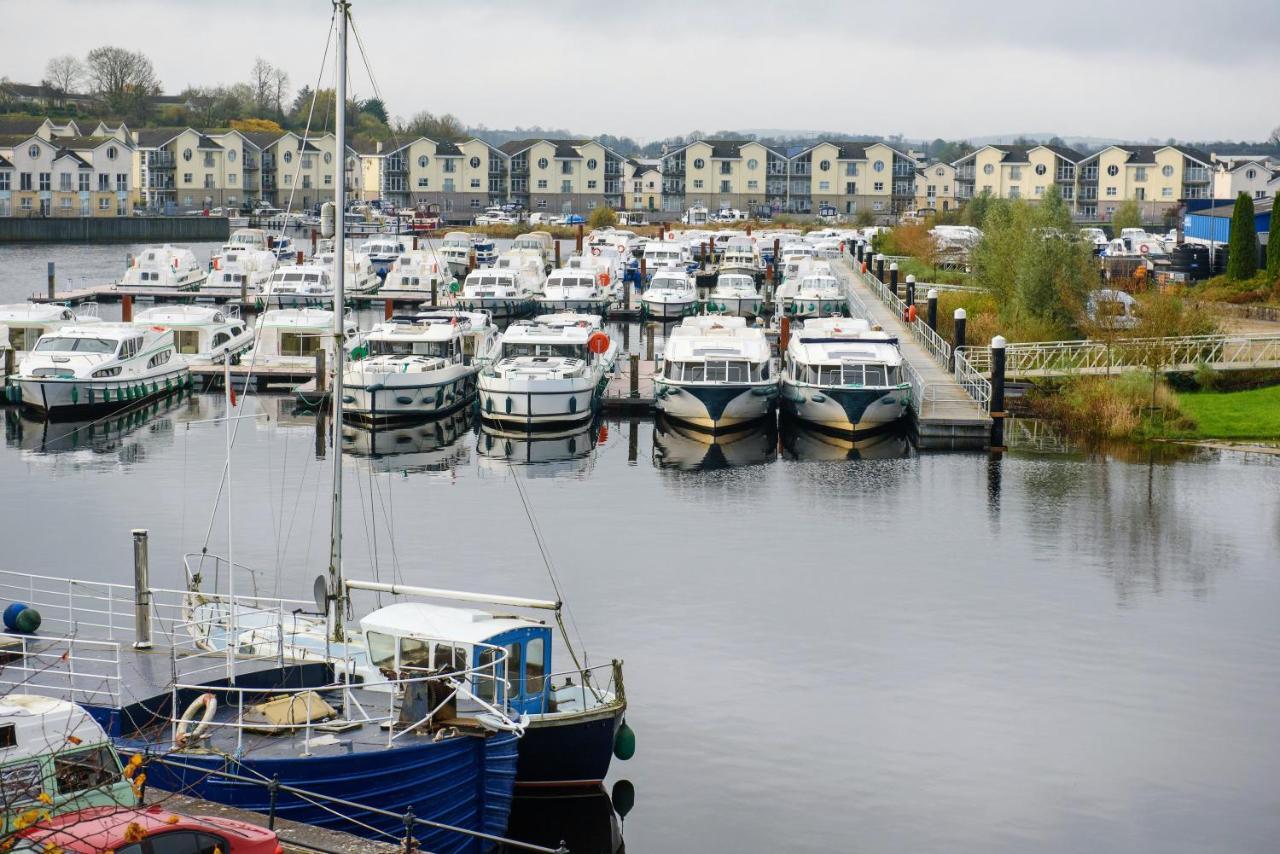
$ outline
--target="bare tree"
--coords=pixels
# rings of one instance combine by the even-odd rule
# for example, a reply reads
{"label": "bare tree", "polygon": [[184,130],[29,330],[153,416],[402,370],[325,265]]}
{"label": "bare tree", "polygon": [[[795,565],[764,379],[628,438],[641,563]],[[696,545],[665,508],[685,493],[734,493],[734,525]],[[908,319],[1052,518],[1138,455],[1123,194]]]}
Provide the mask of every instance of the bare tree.
{"label": "bare tree", "polygon": [[259,115],[265,114],[271,106],[274,89],[273,83],[274,69],[272,65],[259,56],[255,60],[251,69],[249,85],[252,90],[252,96],[253,104]]}
{"label": "bare tree", "polygon": [[1280,145],[1280,126],[1278,126],[1272,130],[1268,141],[1274,145]]}
{"label": "bare tree", "polygon": [[85,80],[86,70],[84,64],[75,56],[69,54],[51,58],[47,64],[44,79],[48,86],[61,96],[75,92]]}
{"label": "bare tree", "polygon": [[144,53],[111,46],[103,46],[90,51],[86,59],[88,78],[95,93],[110,112],[136,119],[144,118],[150,106],[150,98],[160,93],[161,85],[150,60]]}
{"label": "bare tree", "polygon": [[283,69],[278,67],[273,70],[272,78],[273,98],[273,104],[276,116],[282,116],[284,112],[284,105],[288,101],[289,87],[289,74]]}

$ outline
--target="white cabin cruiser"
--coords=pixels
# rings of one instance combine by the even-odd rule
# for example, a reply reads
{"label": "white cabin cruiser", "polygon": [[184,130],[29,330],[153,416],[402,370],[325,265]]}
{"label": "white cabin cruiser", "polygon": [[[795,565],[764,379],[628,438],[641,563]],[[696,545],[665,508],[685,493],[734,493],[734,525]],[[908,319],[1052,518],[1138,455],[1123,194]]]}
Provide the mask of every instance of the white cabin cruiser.
{"label": "white cabin cruiser", "polygon": [[628,269],[638,269],[638,262],[628,254],[616,247],[596,246],[581,254],[569,258],[564,266],[569,269],[593,273],[597,278],[605,294],[615,300],[621,297],[623,285]]}
{"label": "white cabin cruiser", "polygon": [[554,241],[550,234],[544,231],[534,231],[519,236],[514,239],[510,252],[527,252],[536,254],[541,260],[544,274],[550,272],[553,267],[554,249]]}
{"label": "white cabin cruiser", "polygon": [[269,307],[313,306],[317,307],[331,304],[334,297],[334,287],[331,274],[333,269],[332,265],[327,266],[317,263],[280,266],[269,276],[261,291],[265,304]]}
{"label": "white cabin cruiser", "polygon": [[696,288],[693,281],[685,271],[677,269],[663,269],[653,274],[648,287],[641,296],[641,304],[646,316],[662,319],[673,319],[692,314],[696,310],[697,298]]}
{"label": "white cabin cruiser", "polygon": [[98,307],[96,303],[85,304],[74,310],[66,305],[46,303],[19,303],[0,306],[0,350],[11,349],[15,351],[15,361],[20,362],[23,356],[32,350],[41,336],[54,332],[66,326],[83,326],[100,322],[97,312]]}
{"label": "white cabin cruiser", "polygon": [[782,374],[781,404],[784,413],[822,429],[844,435],[856,435],[888,427],[904,416],[911,396],[911,387],[904,375],[897,340],[882,330],[872,330],[865,319],[827,318],[806,319],[800,329],[792,331],[786,350],[786,366]]}
{"label": "white cabin cruiser", "polygon": [[[348,249],[344,253],[345,264],[344,287],[347,294],[371,293],[377,290],[381,282],[369,256],[360,251]],[[334,255],[332,249],[319,251],[311,260],[311,264],[334,270]]]}
{"label": "white cabin cruiser", "polygon": [[[241,360],[253,365],[307,368],[314,367],[316,354],[320,349],[326,352],[328,361],[332,362],[334,317],[332,310],[316,308],[288,308],[269,310],[260,315],[256,324],[254,345]],[[349,315],[344,319],[345,350],[349,352],[360,344],[361,337],[354,320]]]}
{"label": "white cabin cruiser", "polygon": [[67,415],[91,409],[111,409],[138,404],[183,388],[190,382],[187,363],[176,355],[172,332],[163,329],[141,328],[130,323],[97,323],[83,326],[66,326],[41,338],[32,352],[24,359],[14,380],[20,388],[22,404],[53,416]]}
{"label": "white cabin cruiser", "polygon": [[238,228],[230,234],[227,243],[222,246],[221,253],[251,250],[270,250],[274,245],[274,241],[270,238],[265,230],[257,228]]}
{"label": "white cabin cruiser", "polygon": [[760,312],[762,298],[757,290],[755,279],[750,275],[739,272],[721,273],[717,277],[716,284],[708,296],[708,310],[713,312],[717,311],[741,317],[756,317]]}
{"label": "white cabin cruiser", "polygon": [[254,335],[252,328],[239,316],[238,309],[229,310],[213,306],[182,304],[173,304],[153,307],[136,313],[132,322],[135,326],[173,331],[175,352],[190,365],[204,365],[220,364],[228,357],[237,362],[240,355],[252,348]]}
{"label": "white cabin cruiser", "polygon": [[604,286],[607,274],[594,272],[592,268],[581,269],[562,268],[552,271],[546,282],[543,293],[535,298],[536,311],[541,314],[569,311],[576,311],[591,314],[603,314],[613,299]]}
{"label": "white cabin cruiser", "polygon": [[188,249],[165,244],[157,247],[149,247],[134,256],[131,264],[121,281],[119,286],[128,288],[141,287],[174,288],[181,290],[196,290],[208,279],[208,273],[197,261],[195,255]]}
{"label": "white cabin cruiser", "polygon": [[375,273],[379,275],[385,275],[393,263],[409,249],[405,242],[402,238],[390,235],[373,237],[359,246],[358,252],[368,257]]}
{"label": "white cabin cruiser", "polygon": [[542,271],[525,268],[511,268],[501,269],[475,269],[467,276],[457,302],[458,306],[469,311],[484,311],[499,319],[527,316],[533,309],[535,293],[534,286],[538,283],[536,273],[540,275]]}
{"label": "white cabin cruiser", "polygon": [[247,248],[229,249],[229,245],[223,247],[223,251],[212,259],[213,268],[207,283],[207,287],[217,287],[243,289],[247,294],[256,294],[261,292],[277,267],[280,260],[272,250]]}
{"label": "white cabin cruiser", "polygon": [[706,315],[686,318],[672,330],[665,347],[659,372],[654,379],[656,406],[665,415],[711,433],[740,429],[751,423],[772,415],[778,394],[778,377],[772,365],[770,345],[763,329],[747,325],[745,318]]}
{"label": "white cabin cruiser", "polygon": [[601,330],[601,317],[594,315],[563,313],[542,316],[534,320],[514,323],[501,336],[501,347],[497,360],[481,371],[479,382],[482,418],[507,424],[533,428],[561,425],[590,419],[594,414],[617,355],[618,345]]}
{"label": "white cabin cruiser", "polygon": [[792,318],[822,317],[833,315],[844,315],[848,313],[848,299],[838,279],[830,272],[815,271],[805,275],[797,281],[788,282],[778,289],[777,295],[783,311]]}
{"label": "white cabin cruiser", "polygon": [[694,261],[691,253],[686,243],[675,241],[651,241],[644,247],[643,258],[647,273],[651,276],[662,270],[674,269],[689,273],[694,272],[698,266]]}
{"label": "white cabin cruiser", "polygon": [[348,417],[359,423],[376,424],[399,420],[439,417],[470,403],[476,394],[476,373],[496,352],[499,333],[487,315],[462,312],[425,312],[419,315],[394,317],[371,330],[363,340],[368,357],[349,362],[343,378],[343,404]]}
{"label": "white cabin cruiser", "polygon": [[720,272],[739,272],[754,277],[762,276],[764,271],[764,265],[759,247],[752,238],[743,236],[736,236],[729,239],[724,247],[719,266]]}
{"label": "white cabin cruiser", "polygon": [[471,269],[474,257],[474,246],[472,235],[468,233],[454,231],[446,234],[440,245],[440,253],[447,262],[450,271],[455,277],[460,278],[466,276]]}
{"label": "white cabin cruiser", "polygon": [[404,251],[393,261],[383,282],[382,291],[406,291],[429,294],[435,290],[438,299],[448,291],[449,287],[455,280],[443,255],[432,249],[417,249]]}

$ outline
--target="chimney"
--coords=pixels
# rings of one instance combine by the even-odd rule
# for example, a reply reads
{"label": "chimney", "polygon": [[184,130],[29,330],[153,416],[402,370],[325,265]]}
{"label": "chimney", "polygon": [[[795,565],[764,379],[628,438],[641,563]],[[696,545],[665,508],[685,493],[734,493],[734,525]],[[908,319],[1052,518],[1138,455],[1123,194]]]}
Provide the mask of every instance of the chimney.
{"label": "chimney", "polygon": [[383,144],[381,140],[375,142],[375,153],[380,154],[382,152]]}

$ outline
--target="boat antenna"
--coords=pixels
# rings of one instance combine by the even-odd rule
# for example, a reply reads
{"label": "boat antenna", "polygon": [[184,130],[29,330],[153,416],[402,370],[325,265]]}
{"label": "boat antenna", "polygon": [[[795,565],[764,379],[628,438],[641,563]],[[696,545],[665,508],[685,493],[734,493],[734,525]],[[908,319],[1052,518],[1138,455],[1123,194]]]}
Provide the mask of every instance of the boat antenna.
{"label": "boat antenna", "polygon": [[334,183],[334,294],[333,359],[334,371],[330,395],[333,416],[332,439],[333,473],[332,478],[331,533],[329,570],[329,631],[333,641],[342,641],[344,636],[342,621],[347,595],[342,576],[342,446],[345,321],[345,300],[344,277],[345,270],[346,138],[347,29],[350,6],[349,0],[333,0],[337,25],[335,97],[335,124],[338,171]]}

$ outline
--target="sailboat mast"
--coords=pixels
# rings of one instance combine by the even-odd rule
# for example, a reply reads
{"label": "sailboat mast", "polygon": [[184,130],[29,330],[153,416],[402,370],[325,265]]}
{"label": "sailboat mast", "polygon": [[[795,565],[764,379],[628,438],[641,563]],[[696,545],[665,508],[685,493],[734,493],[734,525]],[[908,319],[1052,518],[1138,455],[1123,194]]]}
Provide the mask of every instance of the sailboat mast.
{"label": "sailboat mast", "polygon": [[336,167],[334,198],[334,276],[333,379],[331,391],[333,429],[331,451],[333,464],[329,580],[330,635],[336,642],[344,638],[342,623],[346,593],[342,581],[342,508],[343,384],[345,352],[345,299],[344,276],[345,272],[346,130],[345,114],[347,71],[347,29],[349,9],[349,0],[334,0],[336,14],[337,36],[335,94]]}

